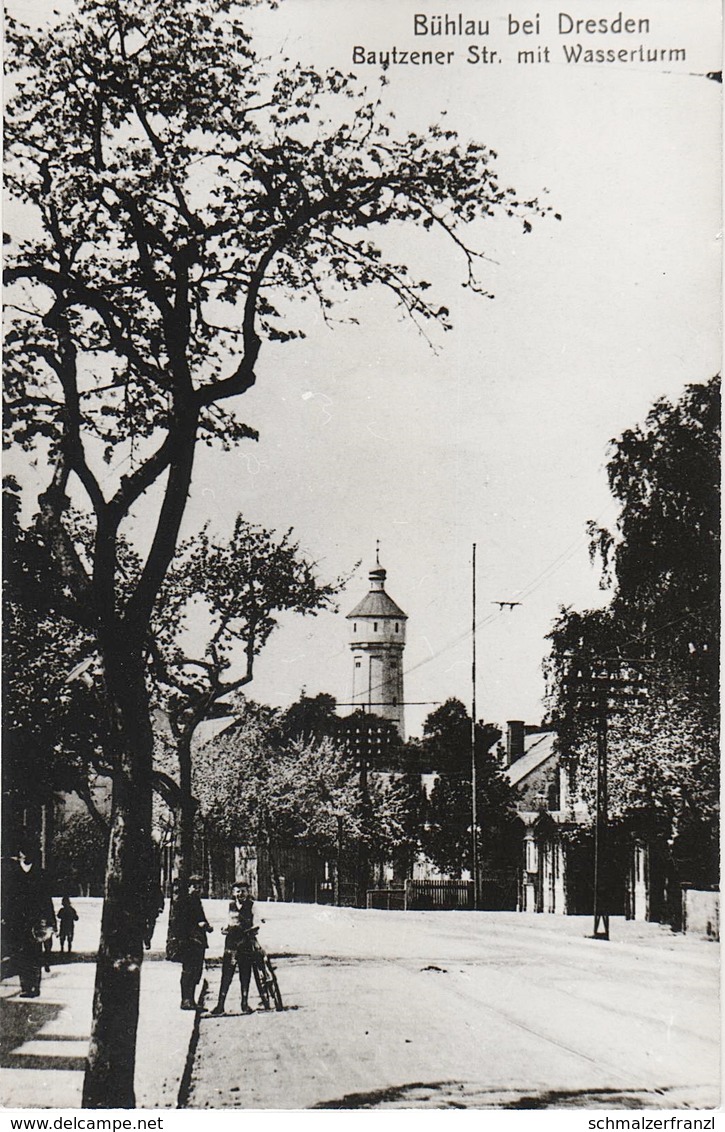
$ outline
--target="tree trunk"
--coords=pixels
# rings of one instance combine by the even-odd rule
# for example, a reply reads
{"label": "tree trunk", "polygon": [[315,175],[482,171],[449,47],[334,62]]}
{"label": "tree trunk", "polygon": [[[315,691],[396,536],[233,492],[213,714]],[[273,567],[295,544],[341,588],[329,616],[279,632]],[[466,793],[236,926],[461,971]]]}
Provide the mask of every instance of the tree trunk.
{"label": "tree trunk", "polygon": [[192,793],[192,766],[191,735],[182,735],[178,742],[179,783],[180,789],[180,803],[177,809],[174,854],[174,866],[176,875],[182,882],[187,882],[193,870],[195,802]]}
{"label": "tree trunk", "polygon": [[274,899],[281,902],[285,899],[281,877],[278,867],[275,853],[272,847],[271,839],[267,838],[267,845],[270,867],[270,873],[272,884],[272,888],[274,895]]}
{"label": "tree trunk", "polygon": [[[177,750],[179,773],[180,800],[175,812],[174,847],[174,874],[181,890],[185,891],[186,885],[193,870],[194,840],[194,820],[196,804],[192,795],[192,755],[191,746],[192,734],[182,734],[178,739]],[[179,952],[176,930],[176,910],[177,886],[172,884],[166,944],[166,959],[176,959]]]}
{"label": "tree trunk", "polygon": [[82,1098],[84,1108],[135,1108],[134,1078],[141,967],[143,956],[144,900],[151,858],[151,838],[153,738],[141,656],[128,654],[122,659],[106,663],[106,685],[118,728],[119,744],[119,764],[114,775],[111,824],[100,941],[94,992],[92,1029]]}

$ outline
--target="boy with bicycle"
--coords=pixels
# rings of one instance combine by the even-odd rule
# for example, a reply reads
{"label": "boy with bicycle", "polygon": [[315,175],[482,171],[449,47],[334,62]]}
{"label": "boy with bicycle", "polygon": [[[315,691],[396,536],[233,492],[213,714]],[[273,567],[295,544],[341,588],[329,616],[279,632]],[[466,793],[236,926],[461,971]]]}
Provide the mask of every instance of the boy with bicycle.
{"label": "boy with bicycle", "polygon": [[[217,1004],[211,1011],[212,1015],[223,1015],[226,996],[233,980],[235,963],[238,967],[241,993],[242,1012],[247,1015],[253,1012],[248,1000],[254,955],[254,906],[247,882],[235,882],[232,888],[232,898],[229,904],[227,926],[221,930],[226,937],[222,963],[221,982]],[[263,994],[262,998],[265,1008],[269,1007],[269,997]]]}

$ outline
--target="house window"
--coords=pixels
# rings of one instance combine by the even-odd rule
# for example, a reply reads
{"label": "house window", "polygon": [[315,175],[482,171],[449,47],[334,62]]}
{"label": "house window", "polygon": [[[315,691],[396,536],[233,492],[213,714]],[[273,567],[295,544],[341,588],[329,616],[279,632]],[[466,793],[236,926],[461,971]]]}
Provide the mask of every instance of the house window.
{"label": "house window", "polygon": [[537,845],[535,841],[531,840],[526,842],[526,872],[536,872],[538,868],[538,858]]}
{"label": "house window", "polygon": [[360,660],[356,660],[355,663],[355,668],[358,669],[361,667],[361,662]]}

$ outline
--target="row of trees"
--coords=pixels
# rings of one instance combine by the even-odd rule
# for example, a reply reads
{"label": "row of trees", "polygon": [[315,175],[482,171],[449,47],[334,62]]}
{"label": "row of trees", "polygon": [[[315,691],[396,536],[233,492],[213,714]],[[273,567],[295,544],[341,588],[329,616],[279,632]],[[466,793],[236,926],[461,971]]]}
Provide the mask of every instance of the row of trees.
{"label": "row of trees", "polygon": [[[277,844],[305,846],[333,859],[337,854],[338,818],[343,817],[346,841],[355,845],[357,857],[369,862],[395,862],[405,876],[417,855],[422,852],[441,870],[458,876],[471,866],[471,720],[461,701],[449,700],[427,717],[422,740],[389,745],[381,762],[362,767],[356,749],[348,741],[352,720],[337,717],[334,698],[324,694],[311,698],[304,697],[282,713],[249,702],[221,735],[202,746],[194,759],[194,792],[205,827],[227,843],[273,847]],[[501,864],[506,841],[504,834],[514,815],[514,796],[492,745],[501,735],[495,729],[478,726],[477,780],[482,861],[489,865]],[[421,770],[436,770],[429,797],[421,786]]]}
{"label": "row of trees", "polygon": [[[312,614],[329,605],[341,582],[322,584],[289,531],[281,537],[237,518],[230,540],[213,541],[205,530],[182,546],[166,579],[158,613],[153,617],[146,677],[151,706],[168,721],[165,729],[156,728],[153,785],[173,815],[177,850],[176,870],[181,879],[188,877],[193,848],[192,743],[200,723],[231,713],[234,694],[253,680],[255,661],[284,610]],[[75,792],[85,803],[100,832],[108,838],[108,815],[95,806],[94,780],[114,775],[102,669],[94,636],[55,613],[46,580],[53,566],[36,524],[24,530],[19,521],[19,496],[13,480],[5,484],[5,641],[14,663],[4,668],[3,723],[7,756],[2,767],[8,838],[24,808],[52,799],[57,792]],[[135,557],[127,544],[122,545],[127,566]],[[84,536],[76,517],[75,532],[82,547]]]}
{"label": "row of trees", "polygon": [[[550,635],[552,645],[547,667],[551,713],[564,757],[575,770],[585,799],[594,807],[597,726],[600,709],[591,710],[591,689],[571,676],[605,668],[615,678],[607,704],[610,808],[613,819],[627,832],[659,845],[667,856],[673,879],[704,885],[719,883],[719,741],[720,451],[720,377],[687,388],[677,403],[659,399],[641,426],[627,431],[612,443],[607,467],[610,487],[620,511],[613,531],[590,525],[592,556],[602,564],[602,584],[612,592],[604,609],[581,611],[563,609]],[[616,686],[624,677],[635,678],[644,691],[636,700],[629,698],[630,686]]]}
{"label": "row of trees", "polygon": [[[235,401],[255,384],[263,342],[289,343],[302,333],[297,299],[312,299],[326,318],[341,296],[361,288],[380,286],[416,325],[449,325],[449,310],[431,299],[427,283],[376,245],[374,233],[388,225],[436,233],[461,258],[465,284],[485,293],[476,273],[486,260],[465,236],[468,224],[495,216],[518,218],[525,232],[542,209],[535,200],[523,201],[497,175],[494,152],[439,127],[402,137],[349,75],[269,62],[257,54],[244,22],[246,0],[79,0],[73,12],[39,31],[8,20],[5,31],[11,96],[6,110],[6,184],[15,201],[7,247],[6,425],[8,442],[53,469],[38,502],[36,531],[47,559],[42,568],[48,615],[93,641],[101,699],[100,742],[114,782],[105,896],[83,1104],[87,1107],[132,1107],[143,931],[137,898],[149,880],[153,795],[162,782],[155,772],[150,667],[156,663],[154,625],[189,499],[197,443],[232,447],[256,436],[235,412]],[[188,727],[195,709],[178,717],[180,730]],[[196,685],[186,665],[182,686]],[[73,519],[72,502],[82,510],[81,522]]]}

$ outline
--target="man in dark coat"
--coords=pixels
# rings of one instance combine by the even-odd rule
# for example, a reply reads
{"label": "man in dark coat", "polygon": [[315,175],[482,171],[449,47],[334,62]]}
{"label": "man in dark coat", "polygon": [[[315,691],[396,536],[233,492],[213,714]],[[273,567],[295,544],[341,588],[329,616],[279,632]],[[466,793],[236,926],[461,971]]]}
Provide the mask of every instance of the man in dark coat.
{"label": "man in dark coat", "polygon": [[175,903],[175,933],[178,940],[179,952],[182,964],[181,979],[181,1010],[196,1010],[195,993],[196,987],[202,976],[208,934],[213,930],[207,920],[200,898],[201,878],[193,875],[189,880],[185,892],[183,884],[179,884],[179,896]]}
{"label": "man in dark coat", "polygon": [[10,946],[15,970],[19,976],[21,987],[20,997],[34,998],[39,996],[45,943],[58,928],[49,887],[45,875],[41,869],[34,851],[21,847],[15,860],[15,866],[9,878],[8,911]]}

